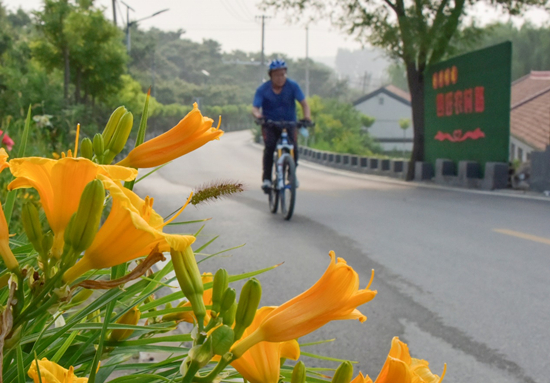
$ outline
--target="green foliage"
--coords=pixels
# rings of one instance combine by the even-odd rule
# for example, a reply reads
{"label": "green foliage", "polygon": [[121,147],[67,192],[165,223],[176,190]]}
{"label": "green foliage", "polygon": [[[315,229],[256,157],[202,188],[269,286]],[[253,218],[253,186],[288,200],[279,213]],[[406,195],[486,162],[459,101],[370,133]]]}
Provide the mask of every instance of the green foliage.
{"label": "green foliage", "polygon": [[[74,92],[74,103],[88,102],[88,98],[102,100],[109,94],[114,92],[120,84],[120,77],[125,71],[126,55],[125,48],[122,42],[122,33],[110,21],[106,20],[101,10],[90,6],[87,2],[81,2],[78,7],[66,1],[54,0],[45,0],[44,11],[35,13],[38,23],[39,35],[31,45],[32,51],[37,60],[49,70],[57,69],[69,71],[71,80],[75,87]],[[66,54],[68,62],[64,62]]]}
{"label": "green foliage", "polygon": [[536,27],[528,22],[519,27],[515,26],[511,23],[498,23],[490,25],[482,29],[481,35],[469,47],[472,49],[479,49],[506,41],[512,41],[513,46],[512,53],[512,80],[515,80],[527,74],[532,70],[550,70],[550,28],[547,26]]}
{"label": "green foliage", "polygon": [[368,134],[364,128],[370,126],[375,122],[372,117],[364,115],[355,109],[352,104],[340,102],[333,99],[323,99],[317,96],[314,96],[308,100],[311,110],[312,119],[315,121],[315,127],[310,128],[310,136],[308,142],[309,146],[317,149],[345,153],[361,155],[370,155],[381,152],[381,148]]}

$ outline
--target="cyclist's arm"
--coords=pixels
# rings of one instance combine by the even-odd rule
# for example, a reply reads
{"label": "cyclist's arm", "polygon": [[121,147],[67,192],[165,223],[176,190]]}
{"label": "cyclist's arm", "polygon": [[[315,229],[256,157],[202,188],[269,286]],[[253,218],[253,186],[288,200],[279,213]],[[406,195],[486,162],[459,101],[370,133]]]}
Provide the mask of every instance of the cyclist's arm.
{"label": "cyclist's arm", "polygon": [[253,116],[258,119],[263,118],[263,115],[260,109],[261,108],[255,107],[253,105],[252,112]]}
{"label": "cyclist's arm", "polygon": [[305,98],[301,101],[300,100],[300,104],[302,108],[305,121],[306,120],[311,121],[311,113],[310,108]]}

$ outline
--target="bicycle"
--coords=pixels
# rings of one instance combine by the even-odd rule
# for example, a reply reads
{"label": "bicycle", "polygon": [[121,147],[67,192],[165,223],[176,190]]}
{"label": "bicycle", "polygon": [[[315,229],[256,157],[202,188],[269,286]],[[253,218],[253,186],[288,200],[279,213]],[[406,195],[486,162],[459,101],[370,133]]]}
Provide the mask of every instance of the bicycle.
{"label": "bicycle", "polygon": [[272,173],[272,187],[267,191],[270,211],[274,214],[278,211],[279,201],[281,206],[281,211],[285,220],[290,220],[294,210],[296,198],[296,167],[294,159],[294,146],[292,140],[289,136],[288,129],[293,128],[309,127],[314,125],[312,122],[303,120],[298,122],[286,121],[273,121],[269,120],[265,121],[261,119],[255,122],[267,128],[282,129],[281,136],[278,140],[274,154]]}

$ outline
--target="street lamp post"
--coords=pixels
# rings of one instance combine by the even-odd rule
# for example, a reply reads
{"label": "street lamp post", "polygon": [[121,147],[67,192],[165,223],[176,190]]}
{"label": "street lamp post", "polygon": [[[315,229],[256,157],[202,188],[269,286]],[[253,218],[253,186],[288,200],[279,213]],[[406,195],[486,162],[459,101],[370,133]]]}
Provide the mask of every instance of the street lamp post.
{"label": "street lamp post", "polygon": [[131,32],[130,30],[131,26],[136,25],[140,22],[147,19],[154,17],[169,10],[170,9],[164,9],[154,13],[151,15],[134,21],[130,21],[129,18],[129,12],[131,9],[134,13],[136,11],[135,10],[123,1],[121,0],[121,3],[127,8],[126,31],[126,37],[127,53],[130,54],[131,48]]}

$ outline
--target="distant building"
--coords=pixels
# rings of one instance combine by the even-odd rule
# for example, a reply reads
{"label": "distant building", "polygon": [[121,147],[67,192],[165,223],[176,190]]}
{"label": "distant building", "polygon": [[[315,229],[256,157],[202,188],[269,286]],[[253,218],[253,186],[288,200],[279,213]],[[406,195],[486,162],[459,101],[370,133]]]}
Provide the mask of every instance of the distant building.
{"label": "distant building", "polygon": [[[374,124],[368,128],[368,133],[379,142],[385,151],[412,151],[413,133],[412,118],[411,99],[409,93],[392,85],[387,85],[376,90],[356,100],[353,104],[357,110],[376,119]],[[399,120],[405,118],[410,120],[410,125],[408,129],[403,131],[399,124]]]}
{"label": "distant building", "polygon": [[550,142],[550,71],[532,71],[531,73],[519,79],[512,83],[511,96],[511,118],[510,127],[511,131],[510,148],[510,160],[518,159],[521,161],[529,160],[531,151],[543,151]]}

